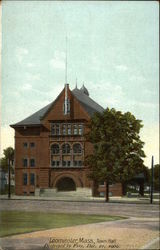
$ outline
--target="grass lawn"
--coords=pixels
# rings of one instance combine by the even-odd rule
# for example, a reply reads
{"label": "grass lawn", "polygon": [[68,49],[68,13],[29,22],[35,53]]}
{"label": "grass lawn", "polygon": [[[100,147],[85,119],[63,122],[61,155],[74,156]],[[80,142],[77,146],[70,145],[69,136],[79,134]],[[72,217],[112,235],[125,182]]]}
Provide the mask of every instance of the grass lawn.
{"label": "grass lawn", "polygon": [[0,237],[1,237],[18,234],[23,233],[30,232],[55,228],[65,227],[85,224],[102,222],[107,221],[111,221],[120,219],[124,219],[124,217],[117,216],[95,215],[70,214],[53,213],[35,212],[12,211],[1,211],[0,214]]}

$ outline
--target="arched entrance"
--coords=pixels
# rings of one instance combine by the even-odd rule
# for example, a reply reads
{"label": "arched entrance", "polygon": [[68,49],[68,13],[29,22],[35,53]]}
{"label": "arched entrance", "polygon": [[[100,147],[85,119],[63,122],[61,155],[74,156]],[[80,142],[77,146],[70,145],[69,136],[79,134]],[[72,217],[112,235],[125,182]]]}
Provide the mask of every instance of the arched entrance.
{"label": "arched entrance", "polygon": [[56,185],[57,191],[75,191],[76,189],[76,185],[72,178],[68,177],[61,177],[63,178],[59,179]]}

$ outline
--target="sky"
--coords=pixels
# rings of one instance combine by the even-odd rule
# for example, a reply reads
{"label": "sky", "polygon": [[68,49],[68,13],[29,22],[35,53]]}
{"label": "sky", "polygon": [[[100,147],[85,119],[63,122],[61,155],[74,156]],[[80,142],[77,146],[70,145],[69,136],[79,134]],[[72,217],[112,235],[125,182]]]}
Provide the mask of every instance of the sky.
{"label": "sky", "polygon": [[84,84],[90,93],[90,97],[104,107],[115,108],[124,112],[129,111],[134,114],[136,118],[141,120],[144,126],[141,131],[141,140],[145,142],[144,150],[146,155],[145,163],[149,168],[151,164],[151,156],[154,156],[155,163],[159,162],[159,88],[159,32],[159,13],[157,1],[69,1],[2,1],[2,67],[1,102],[2,106],[1,113],[1,157],[3,153],[3,149],[9,146],[14,146],[14,130],[8,126],[20,121],[54,100],[64,87],[65,79],[65,53],[66,35],[68,40],[67,46],[68,62],[68,72],[67,76],[70,89],[74,89],[77,77],[78,89]]}

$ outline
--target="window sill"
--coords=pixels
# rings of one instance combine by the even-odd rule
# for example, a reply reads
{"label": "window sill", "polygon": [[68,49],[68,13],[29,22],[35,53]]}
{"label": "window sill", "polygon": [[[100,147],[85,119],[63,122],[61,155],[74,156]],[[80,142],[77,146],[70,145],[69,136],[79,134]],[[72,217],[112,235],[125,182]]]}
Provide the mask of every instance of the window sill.
{"label": "window sill", "polygon": [[83,136],[83,134],[74,134],[66,135],[68,134],[64,135],[66,134],[62,135],[49,135],[49,137],[74,137],[72,136],[76,137]]}
{"label": "window sill", "polygon": [[66,169],[72,168],[73,169],[78,168],[82,168],[85,166],[50,166],[51,169],[54,169],[52,168],[57,169],[63,169],[61,168]]}

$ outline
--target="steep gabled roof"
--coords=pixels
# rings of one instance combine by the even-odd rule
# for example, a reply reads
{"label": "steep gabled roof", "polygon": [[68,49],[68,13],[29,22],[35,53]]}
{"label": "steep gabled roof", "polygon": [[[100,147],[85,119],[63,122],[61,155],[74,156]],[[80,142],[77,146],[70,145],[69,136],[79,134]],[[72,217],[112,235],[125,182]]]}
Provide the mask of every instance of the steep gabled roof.
{"label": "steep gabled roof", "polygon": [[[85,110],[91,117],[95,112],[103,112],[104,110],[100,105],[93,100],[87,95],[82,91],[76,88],[73,91],[72,89],[72,93],[74,96]],[[42,119],[45,115],[51,108],[54,104],[58,97],[57,97],[55,101],[53,102],[52,102],[46,106],[28,117],[21,121],[15,124],[11,125],[11,127],[15,127],[29,125],[33,126],[34,125],[40,125],[41,123],[41,117]]]}
{"label": "steep gabled roof", "polygon": [[81,104],[90,116],[91,116],[96,112],[103,112],[104,110],[105,109],[93,100],[86,94],[82,91],[77,88],[76,87],[73,91],[72,89],[72,93]]}
{"label": "steep gabled roof", "polygon": [[21,121],[15,124],[11,125],[11,126],[15,127],[13,126],[17,126],[32,125],[40,125],[41,123],[40,118],[41,120],[41,118],[48,110],[52,104],[51,102],[50,104],[49,104],[38,111],[34,113],[28,117]]}

